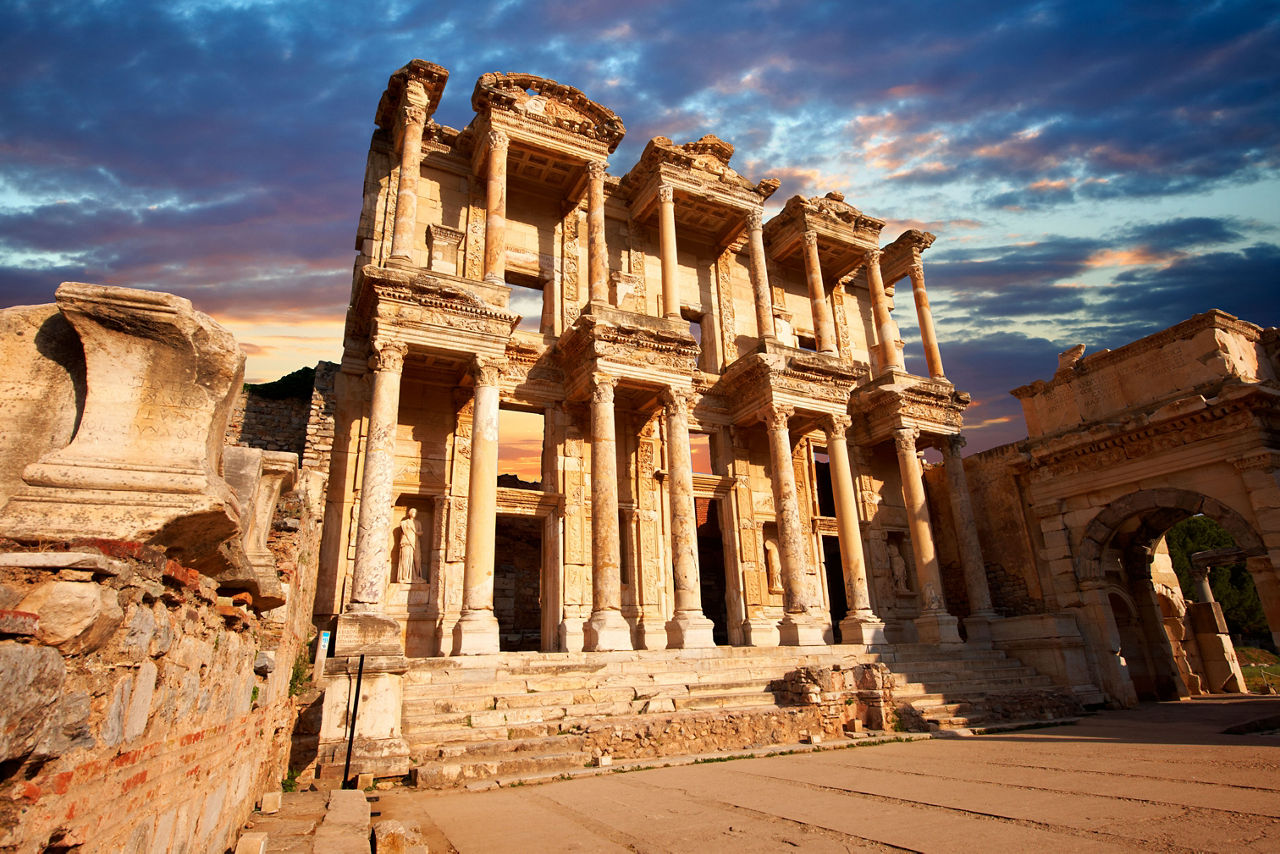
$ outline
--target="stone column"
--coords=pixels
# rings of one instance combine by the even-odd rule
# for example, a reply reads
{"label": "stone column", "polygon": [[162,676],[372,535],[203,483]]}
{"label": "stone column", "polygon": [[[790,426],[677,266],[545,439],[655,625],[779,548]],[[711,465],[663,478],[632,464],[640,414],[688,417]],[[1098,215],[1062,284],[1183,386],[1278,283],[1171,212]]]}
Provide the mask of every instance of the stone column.
{"label": "stone column", "polygon": [[794,411],[792,407],[770,403],[761,416],[766,424],[773,475],[772,486],[784,591],[784,616],[779,628],[781,643],[785,645],[823,645],[822,628],[808,612],[812,601],[808,572],[810,560],[800,516],[788,422]]}
{"label": "stone column", "polygon": [[1212,567],[1208,566],[1199,566],[1193,563],[1191,567],[1191,574],[1195,583],[1200,602],[1205,603],[1211,603],[1215,602],[1209,578]]}
{"label": "stone column", "polygon": [[505,284],[505,256],[506,252],[505,231],[507,159],[509,140],[506,134],[500,131],[489,131],[487,138],[489,149],[486,171],[486,223],[484,261],[484,281],[497,284]]}
{"label": "stone column", "polygon": [[940,572],[929,517],[921,467],[916,448],[917,428],[900,428],[894,430],[894,439],[899,462],[900,473],[921,602],[921,612],[915,623],[920,641],[926,643],[960,643],[957,619],[946,611]]}
{"label": "stone column", "polygon": [[666,410],[671,523],[671,538],[674,590],[674,615],[667,625],[668,648],[701,648],[714,646],[712,621],[705,617],[702,609],[697,548],[697,527],[688,423],[688,399],[683,391],[668,388],[662,397]]}
{"label": "stone column", "polygon": [[867,275],[872,304],[873,314],[880,350],[880,373],[892,368],[901,371],[904,367],[901,352],[897,345],[899,334],[898,328],[892,318],[880,268],[881,249],[869,250],[866,257]]}
{"label": "stone column", "polygon": [[473,367],[475,387],[474,396],[464,566],[462,611],[454,629],[454,654],[478,654],[499,652],[499,625],[493,612],[493,600],[498,462],[499,383],[501,375],[501,362],[477,359]]}
{"label": "stone column", "polygon": [[674,189],[668,185],[661,185],[658,190],[660,207],[659,214],[663,317],[679,320],[681,316],[680,305],[674,202]]}
{"label": "stone column", "polygon": [[[425,123],[426,112],[423,107],[406,103],[401,113],[403,131],[396,206],[389,263],[398,266],[412,264],[413,245],[416,223],[417,186],[420,173],[422,136]],[[409,84],[421,91],[421,82],[413,81]]]}
{"label": "stone column", "polygon": [[971,613],[965,621],[967,638],[970,642],[990,640],[989,622],[997,617],[992,605],[969,489],[960,450],[966,444],[963,436],[956,435],[944,437],[942,447],[945,473],[947,477],[956,538],[965,580]]}
{"label": "stone column", "polygon": [[769,285],[763,237],[763,211],[753,210],[748,213],[749,239],[750,275],[753,291],[757,323],[760,337],[770,339],[776,338],[771,292]]}
{"label": "stone column", "polygon": [[937,379],[945,379],[939,348],[928,298],[925,289],[923,267],[918,260],[909,267],[909,276],[911,281],[921,337],[927,365],[930,377]]}
{"label": "stone column", "polygon": [[351,599],[345,614],[340,618],[335,643],[335,655],[368,654],[396,654],[404,652],[398,624],[384,615],[383,597],[391,569],[388,549],[391,533],[395,450],[401,376],[407,347],[401,342],[376,342],[369,362],[374,374],[360,495]]}
{"label": "stone column", "polygon": [[605,162],[592,161],[587,164],[588,182],[588,277],[590,302],[594,304],[609,304],[608,283],[608,265],[605,235],[604,192]]}
{"label": "stone column", "polygon": [[593,566],[592,579],[592,614],[584,629],[585,649],[589,651],[632,649],[630,628],[621,615],[620,548],[614,392],[617,378],[603,374],[593,374],[591,407],[592,543]]}
{"label": "stone column", "polygon": [[811,230],[804,232],[804,262],[811,304],[817,348],[819,352],[832,355],[837,354],[836,339],[830,304],[828,303],[821,271],[817,243],[817,233]]}
{"label": "stone column", "polygon": [[862,541],[858,517],[856,492],[847,443],[847,430],[851,422],[847,415],[831,416],[824,425],[835,504],[840,551],[849,609],[839,628],[842,643],[851,644],[885,644],[884,623],[872,610]]}

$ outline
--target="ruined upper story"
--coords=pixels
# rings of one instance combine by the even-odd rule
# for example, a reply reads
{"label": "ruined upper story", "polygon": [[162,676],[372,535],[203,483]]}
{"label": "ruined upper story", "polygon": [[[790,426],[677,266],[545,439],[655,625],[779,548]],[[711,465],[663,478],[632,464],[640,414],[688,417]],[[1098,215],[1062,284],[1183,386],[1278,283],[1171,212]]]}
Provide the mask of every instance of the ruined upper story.
{"label": "ruined upper story", "polygon": [[[885,248],[879,245],[885,222],[860,211],[835,192],[813,198],[791,197],[776,216],[763,221],[763,206],[780,185],[775,178],[752,182],[732,168],[733,146],[711,135],[683,145],[655,136],[625,175],[610,174],[607,162],[626,132],[615,113],[574,88],[535,75],[488,73],[477,80],[472,97],[475,118],[461,131],[433,122],[449,74],[440,66],[416,60],[393,74],[377,110],[356,244],[359,255],[352,304],[360,315],[362,269],[369,265],[417,270],[522,319],[512,337],[528,348],[551,348],[594,301],[632,315],[678,321],[699,344],[698,369],[715,376],[738,359],[762,349],[765,337],[781,348],[819,351],[866,377],[886,366],[902,371],[901,342],[891,316],[895,283],[910,276],[919,309],[924,294],[922,258],[934,235],[911,229]],[[591,267],[593,175],[603,213],[602,249]],[[671,212],[675,246],[663,247],[663,218]],[[930,375],[943,381],[940,359],[930,357]],[[937,356],[930,320],[925,343]],[[416,175],[401,176],[416,159]]]}

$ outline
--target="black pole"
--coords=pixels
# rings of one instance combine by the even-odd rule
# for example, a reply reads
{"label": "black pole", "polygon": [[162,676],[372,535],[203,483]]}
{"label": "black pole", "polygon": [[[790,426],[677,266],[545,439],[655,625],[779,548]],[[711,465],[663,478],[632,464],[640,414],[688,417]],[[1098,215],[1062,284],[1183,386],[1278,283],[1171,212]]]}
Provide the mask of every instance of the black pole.
{"label": "black pole", "polygon": [[346,788],[350,779],[350,770],[359,704],[365,655],[361,653],[358,668],[354,701],[350,720],[348,744],[344,769],[343,782],[343,787]]}

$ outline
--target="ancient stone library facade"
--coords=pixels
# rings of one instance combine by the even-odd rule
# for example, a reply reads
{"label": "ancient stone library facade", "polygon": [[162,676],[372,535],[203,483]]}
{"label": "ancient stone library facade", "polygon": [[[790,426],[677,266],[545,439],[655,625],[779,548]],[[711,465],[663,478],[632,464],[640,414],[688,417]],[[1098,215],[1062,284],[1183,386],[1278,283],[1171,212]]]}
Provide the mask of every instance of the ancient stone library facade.
{"label": "ancient stone library facade", "polygon": [[[767,221],[763,209],[779,182],[750,182],[731,168],[732,146],[712,135],[680,145],[656,136],[627,172],[611,175],[608,159],[625,134],[619,117],[573,88],[526,74],[484,74],[472,93],[475,118],[461,131],[431,122],[448,78],[444,68],[416,60],[393,74],[375,116],[342,362],[243,390],[243,355],[227,331],[178,296],[65,282],[52,304],[0,310],[0,538],[0,850],[224,851],[288,771],[303,785],[383,777],[439,787],[670,755],[863,736],[867,730],[954,728],[1075,715],[1083,708],[1244,689],[1229,634],[1204,573],[1244,561],[1280,641],[1280,335],[1214,310],[1111,352],[1065,351],[1052,378],[1019,388],[1029,438],[961,460],[964,394],[947,380],[925,289],[924,257],[935,237],[913,229],[883,245],[883,223],[833,193],[788,199]],[[1163,535],[1193,514],[1216,520],[1235,546],[1191,556],[1200,581],[1192,602],[1180,591]],[[908,373],[894,315],[910,290],[928,376]],[[514,418],[532,438],[532,471],[503,471]]]}

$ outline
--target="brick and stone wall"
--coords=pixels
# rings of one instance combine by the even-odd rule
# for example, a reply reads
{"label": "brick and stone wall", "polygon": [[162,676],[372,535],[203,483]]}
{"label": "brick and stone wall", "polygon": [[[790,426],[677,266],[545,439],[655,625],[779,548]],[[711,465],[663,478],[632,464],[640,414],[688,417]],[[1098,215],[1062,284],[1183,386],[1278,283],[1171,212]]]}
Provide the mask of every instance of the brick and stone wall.
{"label": "brick and stone wall", "polygon": [[224,444],[296,453],[303,467],[327,474],[334,436],[334,385],[338,365],[320,361],[314,369],[304,368],[272,383],[244,386],[236,398]]}
{"label": "brick and stone wall", "polygon": [[334,441],[335,409],[336,402],[335,383],[339,367],[336,363],[321,361],[317,364],[305,434],[305,445],[302,460],[303,467],[327,474]]}
{"label": "brick and stone wall", "polygon": [[92,540],[45,544],[39,552],[0,540],[0,678],[6,689],[0,711],[0,851],[226,851],[263,791],[280,788],[296,708],[290,689],[291,670],[308,637],[320,516],[316,510],[323,481],[305,473],[298,496],[280,503],[269,542],[291,591],[284,607],[260,615],[249,606],[248,595],[220,596],[216,582],[170,559],[158,548],[120,541]]}

